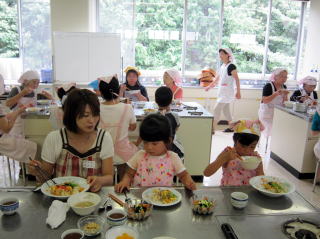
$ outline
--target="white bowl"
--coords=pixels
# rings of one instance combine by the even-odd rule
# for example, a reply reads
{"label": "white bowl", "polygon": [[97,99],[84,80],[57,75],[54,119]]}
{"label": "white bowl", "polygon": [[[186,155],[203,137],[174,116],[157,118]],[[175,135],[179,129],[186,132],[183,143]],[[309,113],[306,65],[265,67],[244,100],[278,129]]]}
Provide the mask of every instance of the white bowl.
{"label": "white bowl", "polygon": [[119,236],[120,236],[124,233],[126,233],[135,239],[138,239],[138,232],[132,228],[128,226],[116,226],[118,227],[114,227],[107,231],[106,235],[106,239],[115,239]]}
{"label": "white bowl", "polygon": [[293,108],[293,103],[295,102],[289,101],[285,101],[284,104],[286,108]]}
{"label": "white bowl", "polygon": [[262,160],[260,157],[252,156],[243,156],[240,158],[244,159],[240,161],[240,164],[244,169],[249,170],[254,170],[258,167]]}
{"label": "white bowl", "polygon": [[[252,178],[251,178],[249,182],[251,186],[257,190],[261,193],[267,196],[272,197],[278,197],[282,196],[287,195],[295,191],[295,185],[287,180],[283,178],[281,178],[270,176],[257,176]],[[276,193],[269,191],[264,188],[263,183],[266,181],[274,181],[282,184],[285,188],[286,192],[282,193]]]}
{"label": "white bowl", "polygon": [[[89,215],[90,214],[95,211],[95,210],[99,205],[101,201],[101,197],[97,194],[88,192],[83,192],[76,194],[69,197],[68,201],[67,201],[69,206],[72,208],[75,213],[81,216]],[[93,205],[88,207],[80,208],[82,207],[76,207],[76,203],[77,204],[80,202],[86,202],[84,201],[88,201],[93,203]]]}
{"label": "white bowl", "polygon": [[232,206],[238,209],[242,209],[246,207],[248,203],[248,195],[246,193],[240,192],[234,192],[232,193],[231,194],[231,202]]}
{"label": "white bowl", "polygon": [[[9,198],[2,199],[0,202],[0,209],[3,213],[3,214],[7,215],[11,215],[15,213],[18,210],[19,206],[19,200],[17,198],[13,197],[7,197]],[[14,202],[8,205],[4,205],[5,203],[9,203],[7,202]]]}
{"label": "white bowl", "polygon": [[[127,220],[127,214],[125,210],[121,209],[113,209],[109,211],[106,216],[107,217],[107,221],[109,225],[114,226],[119,226],[124,224]],[[115,214],[113,213],[118,213],[123,214],[123,217],[116,219],[110,217],[110,215]]]}
{"label": "white bowl", "polygon": [[78,233],[82,235],[83,236],[79,239],[83,239],[84,237],[84,233],[79,229],[70,229],[65,231],[64,231],[61,236],[61,239],[64,239],[65,236],[72,233]]}

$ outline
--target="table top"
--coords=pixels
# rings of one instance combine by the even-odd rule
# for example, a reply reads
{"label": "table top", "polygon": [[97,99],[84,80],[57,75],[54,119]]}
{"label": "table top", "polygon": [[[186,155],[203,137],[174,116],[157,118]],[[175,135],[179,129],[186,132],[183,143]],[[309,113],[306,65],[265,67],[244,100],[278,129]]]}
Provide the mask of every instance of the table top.
{"label": "table top", "polygon": [[276,105],[275,107],[278,109],[288,113],[292,115],[296,116],[309,122],[311,122],[313,117],[313,114],[311,114],[299,112],[294,111],[292,108],[288,108],[283,106]]}
{"label": "table top", "polygon": [[[176,188],[182,195],[182,202],[172,207],[164,208],[155,207],[150,217],[144,221],[140,222],[128,220],[126,224],[136,229],[140,234],[139,239],[149,239],[159,236],[170,236],[179,239],[184,239],[205,238],[209,235],[214,235],[214,238],[225,238],[219,226],[225,222],[230,223],[240,238],[256,238],[256,233],[260,232],[259,238],[286,238],[281,231],[281,226],[285,221],[298,216],[304,219],[308,219],[312,221],[319,222],[320,218],[319,210],[306,201],[297,191],[285,197],[275,198],[269,198],[257,192],[251,187],[244,186],[242,187],[206,187],[201,189],[213,195],[217,202],[217,205],[212,215],[204,216],[196,215],[191,211],[190,200],[191,192],[181,188]],[[10,192],[0,191],[0,199],[7,197],[14,196],[20,199],[20,207],[17,213],[11,216],[0,215],[0,231],[1,237],[14,239],[27,238],[44,238],[53,239],[60,238],[63,231],[77,227],[77,222],[80,217],[71,210],[68,212],[66,221],[58,228],[53,230],[48,227],[45,223],[49,208],[53,199],[45,196],[41,193],[27,192]],[[249,194],[249,202],[247,207],[243,210],[238,210],[233,208],[230,203],[230,192],[239,191]],[[132,199],[137,198],[141,198],[142,193],[145,189],[142,188],[138,189],[132,189],[128,195]],[[106,199],[106,195],[111,192],[116,195],[112,187],[104,187],[100,193],[102,198],[102,202]],[[110,227],[106,225],[105,230],[101,235],[94,238],[105,238],[105,232]],[[99,214],[106,218],[105,212],[100,212],[96,211],[95,214]],[[124,201],[124,194],[118,194],[117,196]],[[121,207],[114,203],[114,207]]]}

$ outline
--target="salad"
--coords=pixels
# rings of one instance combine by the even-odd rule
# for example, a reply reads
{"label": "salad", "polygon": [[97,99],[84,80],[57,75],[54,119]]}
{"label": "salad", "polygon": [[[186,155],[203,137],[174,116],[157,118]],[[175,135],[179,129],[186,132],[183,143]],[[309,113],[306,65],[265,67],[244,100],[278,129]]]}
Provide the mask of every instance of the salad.
{"label": "salad", "polygon": [[278,182],[274,181],[268,181],[265,179],[261,179],[262,181],[262,185],[264,189],[274,193],[286,193],[287,191],[284,185]]}
{"label": "salad", "polygon": [[203,199],[199,200],[193,198],[192,203],[192,210],[197,213],[202,214],[208,214],[212,213],[215,206],[215,201],[207,197],[203,197]]}

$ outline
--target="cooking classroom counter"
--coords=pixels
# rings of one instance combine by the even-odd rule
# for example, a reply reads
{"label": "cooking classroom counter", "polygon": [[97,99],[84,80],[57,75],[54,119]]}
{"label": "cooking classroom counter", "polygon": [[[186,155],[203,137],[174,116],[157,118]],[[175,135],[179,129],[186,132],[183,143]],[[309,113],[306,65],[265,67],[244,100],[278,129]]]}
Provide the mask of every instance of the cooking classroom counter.
{"label": "cooking classroom counter", "polygon": [[271,144],[271,157],[285,168],[296,177],[301,179],[308,178],[313,178],[316,165],[316,159],[314,155],[313,149],[319,138],[319,137],[311,135],[312,115],[305,113],[300,113],[284,107],[276,106],[274,113]]}
{"label": "cooking classroom counter", "polygon": [[[251,186],[243,186],[241,187],[210,187],[204,188],[216,201],[216,207],[212,215],[203,216],[194,214],[191,209],[190,196],[191,191],[187,191],[183,188],[175,188],[183,196],[180,204],[166,208],[154,207],[153,211],[150,217],[142,222],[129,220],[125,223],[139,232],[139,239],[149,239],[160,236],[170,236],[179,239],[210,238],[223,239],[225,238],[220,228],[222,223],[230,223],[239,239],[256,239],[258,234],[260,239],[287,239],[286,235],[282,232],[282,225],[287,221],[298,217],[302,219],[317,223],[320,221],[319,209],[316,208],[308,202],[297,192],[278,198],[270,198],[263,195],[254,190]],[[42,193],[35,193],[31,191],[17,192],[8,192],[0,189],[0,199],[7,197],[17,197],[20,201],[20,207],[14,216],[0,216],[0,225],[1,237],[14,239],[27,238],[42,238],[55,239],[59,238],[63,231],[77,227],[77,222],[80,217],[71,210],[67,213],[66,221],[59,227],[53,231],[45,222],[49,209],[53,199],[43,195]],[[249,202],[247,207],[242,210],[234,209],[230,202],[230,194],[235,191],[243,192],[249,195]],[[131,199],[140,198],[144,189],[132,188],[128,194]],[[100,193],[103,203],[108,193],[115,194],[112,187],[104,187]],[[94,238],[105,238],[105,231],[110,227],[106,224],[102,234]],[[105,217],[106,212],[96,211],[93,213]],[[117,196],[124,201],[124,194],[118,194]],[[118,205],[113,202],[113,207],[121,207]]]}
{"label": "cooking classroom counter", "polygon": [[[185,151],[185,156],[184,163],[190,174],[194,176],[197,181],[202,180],[203,171],[208,164],[209,164],[211,152],[212,128],[212,124],[213,116],[199,104],[194,102],[187,102],[178,107],[173,107],[173,112],[176,112],[180,117],[180,121],[181,125],[177,133],[179,141],[182,143]],[[40,113],[29,113],[22,117],[26,119],[25,128],[25,134],[28,139],[37,143],[39,151],[40,152],[44,139],[49,132],[53,130],[50,123],[49,118],[50,115],[46,109]],[[134,111],[138,121],[138,126],[145,115],[144,109],[155,109],[155,103],[151,102],[147,102],[143,104],[140,102],[134,104]],[[139,131],[139,126],[135,131],[128,134],[133,141],[138,137]]]}

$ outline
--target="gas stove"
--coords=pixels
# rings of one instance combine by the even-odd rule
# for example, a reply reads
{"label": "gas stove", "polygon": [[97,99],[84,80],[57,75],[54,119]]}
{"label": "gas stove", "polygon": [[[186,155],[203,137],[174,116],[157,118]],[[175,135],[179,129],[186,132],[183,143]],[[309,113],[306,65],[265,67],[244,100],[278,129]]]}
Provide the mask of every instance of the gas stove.
{"label": "gas stove", "polygon": [[315,223],[298,218],[296,219],[290,220],[286,222],[282,225],[282,229],[286,236],[291,239],[320,239],[320,226]]}

